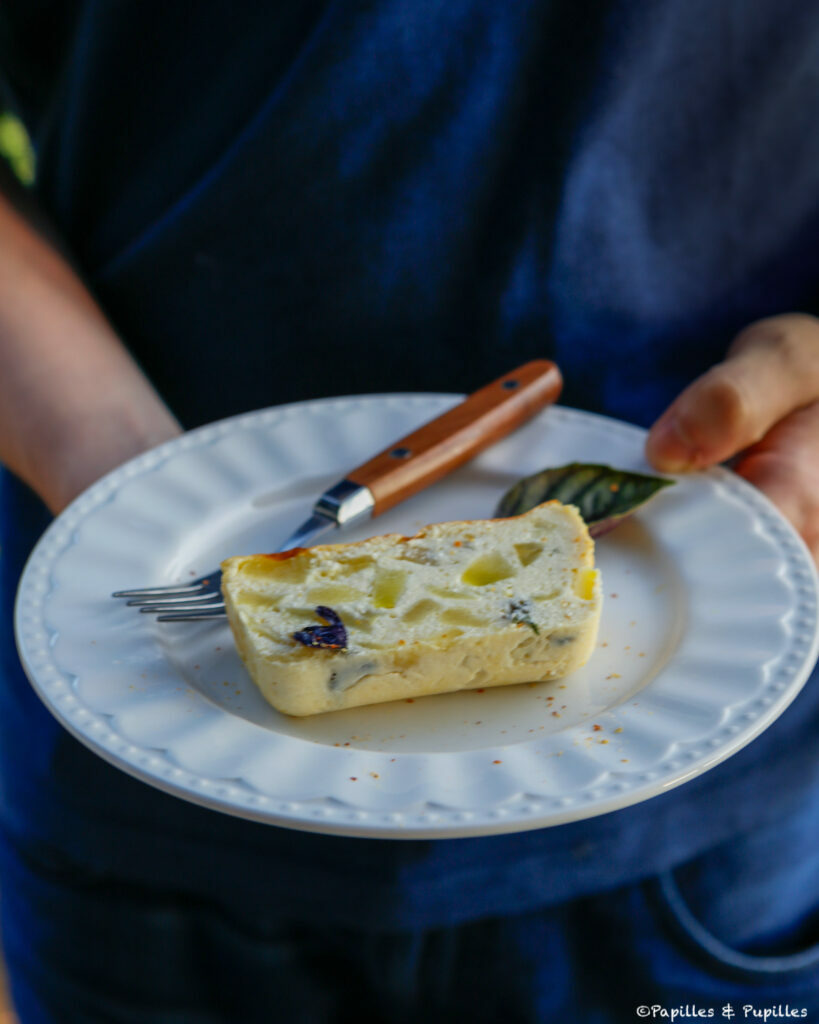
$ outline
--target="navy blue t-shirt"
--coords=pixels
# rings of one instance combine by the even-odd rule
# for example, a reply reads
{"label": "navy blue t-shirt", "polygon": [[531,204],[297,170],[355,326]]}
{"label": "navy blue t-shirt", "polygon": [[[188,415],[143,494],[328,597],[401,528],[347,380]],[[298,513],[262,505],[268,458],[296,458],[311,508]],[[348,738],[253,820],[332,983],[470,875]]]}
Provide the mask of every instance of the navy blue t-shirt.
{"label": "navy blue t-shirt", "polygon": [[[565,403],[648,424],[686,383],[719,359],[737,330],[760,316],[819,307],[819,10],[798,0],[646,0],[580,4],[573,0],[406,2],[387,0],[225,5],[30,0],[5,4],[0,17],[0,68],[38,146],[38,195],[76,255],[78,265],[124,339],[186,427],[277,402],[333,394],[400,390],[467,391],[533,356],[552,356],[565,371]],[[227,900],[235,912],[257,913],[260,892],[285,913],[381,926],[445,922],[546,904],[644,876],[786,812],[819,777],[812,752],[818,698],[810,687],[765,735],[721,767],[657,800],[591,821],[508,837],[426,843],[369,841],[313,836],[237,821],[161,794],[111,768],[79,746],[43,710],[22,677],[12,652],[8,611],[20,558],[39,528],[31,499],[4,478],[3,683],[0,699],[1,816],[11,834],[46,861]]]}

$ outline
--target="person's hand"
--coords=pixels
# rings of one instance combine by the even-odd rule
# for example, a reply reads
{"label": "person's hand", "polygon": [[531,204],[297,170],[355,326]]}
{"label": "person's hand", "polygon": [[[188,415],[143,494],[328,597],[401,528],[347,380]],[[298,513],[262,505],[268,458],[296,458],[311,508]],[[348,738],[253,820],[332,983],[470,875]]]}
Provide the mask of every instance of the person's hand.
{"label": "person's hand", "polygon": [[653,425],[646,446],[647,457],[659,471],[677,473],[700,469],[734,457],[733,470],[765,492],[801,534],[819,564],[819,319],[805,314],[785,314],[754,322],[735,338],[724,361],[716,365],[686,388]]}

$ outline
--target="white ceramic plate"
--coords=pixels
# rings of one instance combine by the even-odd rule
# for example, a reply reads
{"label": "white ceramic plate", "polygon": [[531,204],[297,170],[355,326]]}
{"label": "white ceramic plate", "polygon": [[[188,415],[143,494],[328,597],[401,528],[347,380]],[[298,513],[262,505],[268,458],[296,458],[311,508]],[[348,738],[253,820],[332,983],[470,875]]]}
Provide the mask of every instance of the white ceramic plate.
{"label": "white ceramic plate", "polygon": [[[816,573],[804,544],[765,498],[724,469],[683,478],[596,546],[606,593],[599,642],[590,663],[568,680],[446,695],[301,719],[283,717],[262,701],[237,656],[225,623],[160,624],[108,596],[115,589],[194,578],[226,556],[273,549],[304,518],[317,494],[371,454],[453,404],[456,396],[397,395],[346,398],[295,404],[230,419],[202,428],[127,463],[88,490],[48,529],[29,560],[20,586],[16,618],[19,649],[28,675],[45,704],[74,735],[114,765],[170,793],[236,815],[299,829],[372,837],[449,837],[518,831],[581,819],[650,798],[707,770],[751,741],[787,707],[808,676],[819,646]],[[504,490],[523,474],[578,459],[645,471],[642,429],[555,406],[463,469],[380,518],[343,534],[348,540],[388,531],[411,533],[428,522],[490,516]]]}

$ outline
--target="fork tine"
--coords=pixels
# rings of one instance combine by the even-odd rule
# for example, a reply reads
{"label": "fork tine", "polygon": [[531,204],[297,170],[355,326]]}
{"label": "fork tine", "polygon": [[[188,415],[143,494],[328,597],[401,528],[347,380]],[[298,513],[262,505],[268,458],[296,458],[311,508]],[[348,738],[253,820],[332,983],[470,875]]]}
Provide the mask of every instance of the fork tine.
{"label": "fork tine", "polygon": [[166,595],[170,596],[175,595],[192,595],[202,591],[204,584],[198,583],[176,586],[164,586],[149,588],[138,588],[113,592],[111,596],[117,598],[135,598],[159,596]]}
{"label": "fork tine", "polygon": [[[186,611],[176,610],[172,612],[161,614],[157,616],[157,621],[162,622],[208,620],[225,619],[225,615],[224,604],[221,602],[212,606],[204,607],[192,608]],[[148,609],[140,609],[144,612]]]}
{"label": "fork tine", "polygon": [[208,596],[212,599],[213,603],[209,604],[184,603],[144,606],[139,608],[140,613],[145,614],[154,614],[167,611],[171,613],[184,612],[209,611],[215,609],[224,609],[224,604],[216,593]]}
{"label": "fork tine", "polygon": [[219,591],[213,590],[208,590],[195,594],[165,597],[158,597],[130,600],[126,602],[127,606],[141,607],[145,610],[161,610],[166,607],[170,609],[174,606],[211,600],[219,596]]}

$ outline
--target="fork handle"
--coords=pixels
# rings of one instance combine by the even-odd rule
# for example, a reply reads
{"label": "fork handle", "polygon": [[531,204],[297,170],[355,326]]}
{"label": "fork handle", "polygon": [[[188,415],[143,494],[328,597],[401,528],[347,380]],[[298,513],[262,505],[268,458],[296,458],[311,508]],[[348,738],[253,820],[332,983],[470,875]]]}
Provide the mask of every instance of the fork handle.
{"label": "fork handle", "polygon": [[441,478],[517,428],[544,407],[557,399],[562,388],[562,377],[556,364],[548,360],[536,360],[525,364],[475,392],[458,405],[399,440],[348,474],[347,478],[351,483],[368,488],[374,499],[372,515],[378,515]]}

